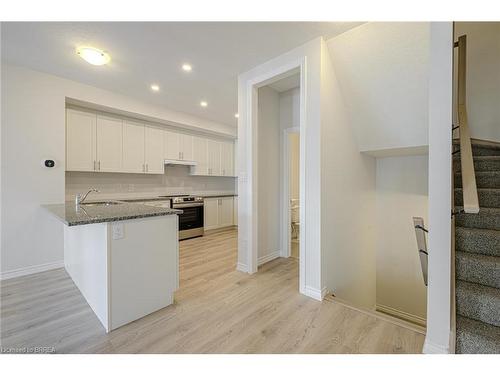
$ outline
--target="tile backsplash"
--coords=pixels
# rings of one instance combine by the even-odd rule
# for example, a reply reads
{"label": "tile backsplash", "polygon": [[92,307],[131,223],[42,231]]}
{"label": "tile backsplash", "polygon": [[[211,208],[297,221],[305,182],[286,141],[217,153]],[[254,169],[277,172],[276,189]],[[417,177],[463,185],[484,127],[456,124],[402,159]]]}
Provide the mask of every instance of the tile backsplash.
{"label": "tile backsplash", "polygon": [[66,200],[73,200],[76,194],[86,191],[91,188],[98,188],[103,195],[121,194],[126,195],[138,194],[150,195],[160,195],[200,193],[236,193],[237,185],[237,178],[231,177],[189,176],[189,167],[180,165],[166,165],[164,175],[152,175],[120,173],[67,172],[65,190]]}

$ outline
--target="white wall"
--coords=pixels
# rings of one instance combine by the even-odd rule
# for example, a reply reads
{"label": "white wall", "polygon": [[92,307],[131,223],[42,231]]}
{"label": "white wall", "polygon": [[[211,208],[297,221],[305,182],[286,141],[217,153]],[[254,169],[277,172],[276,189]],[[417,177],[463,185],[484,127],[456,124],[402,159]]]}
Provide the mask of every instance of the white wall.
{"label": "white wall", "polygon": [[429,110],[429,227],[428,246],[429,250],[427,312],[427,333],[423,352],[430,353],[448,353],[453,339],[451,332],[451,234],[451,222],[450,218],[451,210],[451,139],[450,124],[452,120],[452,58],[453,28],[451,22],[432,22],[431,26],[430,39]]}
{"label": "white wall", "polygon": [[344,96],[340,88],[337,72],[332,62],[335,58],[328,50],[327,45],[323,41],[321,51],[321,208],[322,277],[324,286],[338,297],[360,306],[370,308],[375,307],[375,194],[375,159],[359,152],[354,129],[348,114],[346,103],[349,98]]}
{"label": "white wall", "polygon": [[[44,265],[49,268],[61,264],[63,256],[63,239],[62,224],[47,214],[39,205],[51,203],[63,203],[65,199],[64,179],[65,175],[65,102],[67,97],[122,110],[175,124],[186,124],[194,128],[203,129],[231,136],[235,136],[235,129],[191,116],[142,103],[126,97],[79,83],[15,66],[2,64],[2,150],[2,189],[1,193],[2,209],[2,241],[1,268],[2,276],[11,271]],[[53,158],[56,162],[56,167],[52,169],[42,167],[41,163],[44,158]]]}
{"label": "white wall", "polygon": [[458,40],[458,36],[467,35],[467,109],[471,136],[475,138],[500,142],[500,106],[498,105],[500,96],[500,22],[456,22],[455,27],[455,40]]}
{"label": "white wall", "polygon": [[426,303],[427,291],[423,280],[420,262],[415,239],[412,217],[417,216],[423,217],[426,227],[428,223],[427,219],[428,201],[428,155],[379,158],[377,159],[376,182],[376,198],[377,248],[376,301],[377,307],[393,309],[413,316],[423,321],[426,316]]}
{"label": "white wall", "polygon": [[428,96],[429,44],[429,23],[370,22],[359,26],[331,39],[327,42],[342,93],[346,99],[345,103],[348,115],[355,132],[359,150],[364,151],[375,151],[387,149],[405,149],[418,148],[428,144]]}
{"label": "white wall", "polygon": [[281,205],[280,194],[281,177],[280,164],[280,145],[281,141],[280,126],[280,112],[279,93],[268,87],[261,87],[258,91],[258,190],[258,258],[263,259],[273,254],[279,254],[280,248],[280,209]]}
{"label": "white wall", "polygon": [[293,88],[293,89],[279,93],[280,117],[280,126],[282,130],[293,127],[298,128],[300,125],[300,92],[299,88]]}

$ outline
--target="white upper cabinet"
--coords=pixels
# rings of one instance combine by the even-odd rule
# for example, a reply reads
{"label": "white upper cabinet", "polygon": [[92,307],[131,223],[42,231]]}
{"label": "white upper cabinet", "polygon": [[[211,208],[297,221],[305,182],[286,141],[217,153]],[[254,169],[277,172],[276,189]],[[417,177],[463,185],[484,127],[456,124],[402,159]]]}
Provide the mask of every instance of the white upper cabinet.
{"label": "white upper cabinet", "polygon": [[193,139],[193,160],[197,163],[196,166],[192,167],[192,175],[208,175],[207,152],[207,139],[205,138],[195,136]]}
{"label": "white upper cabinet", "polygon": [[164,143],[163,130],[153,127],[145,126],[145,155],[144,159],[145,163],[145,172],[149,174],[164,174]]}
{"label": "white upper cabinet", "polygon": [[192,161],[194,159],[193,148],[193,139],[194,137],[192,135],[180,134],[179,140],[180,144],[179,149],[181,154],[181,158],[180,160]]}
{"label": "white upper cabinet", "polygon": [[222,176],[234,176],[234,147],[232,142],[221,142],[221,171],[220,171]]}
{"label": "white upper cabinet", "polygon": [[174,131],[164,130],[164,155],[165,159],[172,160],[179,160],[192,161],[194,157],[193,152],[193,136],[185,134],[173,132]]}
{"label": "white upper cabinet", "polygon": [[219,176],[221,173],[221,148],[220,142],[212,140],[207,140],[207,161],[208,175]]}
{"label": "white upper cabinet", "polygon": [[197,162],[191,169],[191,175],[210,176],[235,176],[234,142],[214,140],[201,135],[196,136],[163,129],[154,125],[127,118],[123,119],[111,114],[95,113],[90,110],[66,109],[66,171],[87,171],[133,173],[164,174],[164,159],[171,160]]}
{"label": "white upper cabinet", "polygon": [[128,121],[124,121],[123,126],[123,172],[134,173],[143,173],[145,170],[145,128],[143,124]]}
{"label": "white upper cabinet", "polygon": [[172,131],[163,130],[164,142],[164,159],[173,160],[180,160],[179,137],[180,134]]}
{"label": "white upper cabinet", "polygon": [[66,112],[66,170],[71,171],[94,171],[96,168],[96,146],[95,142],[96,122],[96,114],[93,113],[69,109]]}
{"label": "white upper cabinet", "polygon": [[123,148],[123,121],[117,118],[98,114],[97,117],[96,135],[97,165],[97,170],[103,172],[121,172],[123,166],[122,162]]}

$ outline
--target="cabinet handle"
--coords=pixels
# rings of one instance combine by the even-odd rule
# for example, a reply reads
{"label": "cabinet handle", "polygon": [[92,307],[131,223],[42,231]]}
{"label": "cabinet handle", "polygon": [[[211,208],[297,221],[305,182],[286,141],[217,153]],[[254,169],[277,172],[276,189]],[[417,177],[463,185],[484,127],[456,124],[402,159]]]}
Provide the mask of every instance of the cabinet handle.
{"label": "cabinet handle", "polygon": [[147,173],[149,168],[148,167],[148,163],[146,163],[146,171]]}
{"label": "cabinet handle", "polygon": [[96,169],[96,162],[94,159],[93,164],[93,168],[95,172]]}
{"label": "cabinet handle", "polygon": [[98,170],[100,171],[101,170],[100,165],[101,164],[99,159],[98,164]]}

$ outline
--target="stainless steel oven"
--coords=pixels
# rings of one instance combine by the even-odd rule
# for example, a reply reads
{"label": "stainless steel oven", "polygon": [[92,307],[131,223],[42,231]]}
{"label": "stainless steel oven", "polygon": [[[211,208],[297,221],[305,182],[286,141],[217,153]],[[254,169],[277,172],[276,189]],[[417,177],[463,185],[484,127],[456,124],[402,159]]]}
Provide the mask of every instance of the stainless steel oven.
{"label": "stainless steel oven", "polygon": [[184,212],[179,215],[179,239],[181,240],[194,237],[203,236],[204,232],[204,206],[203,197],[185,196],[179,197],[172,197],[172,208],[181,210]]}

